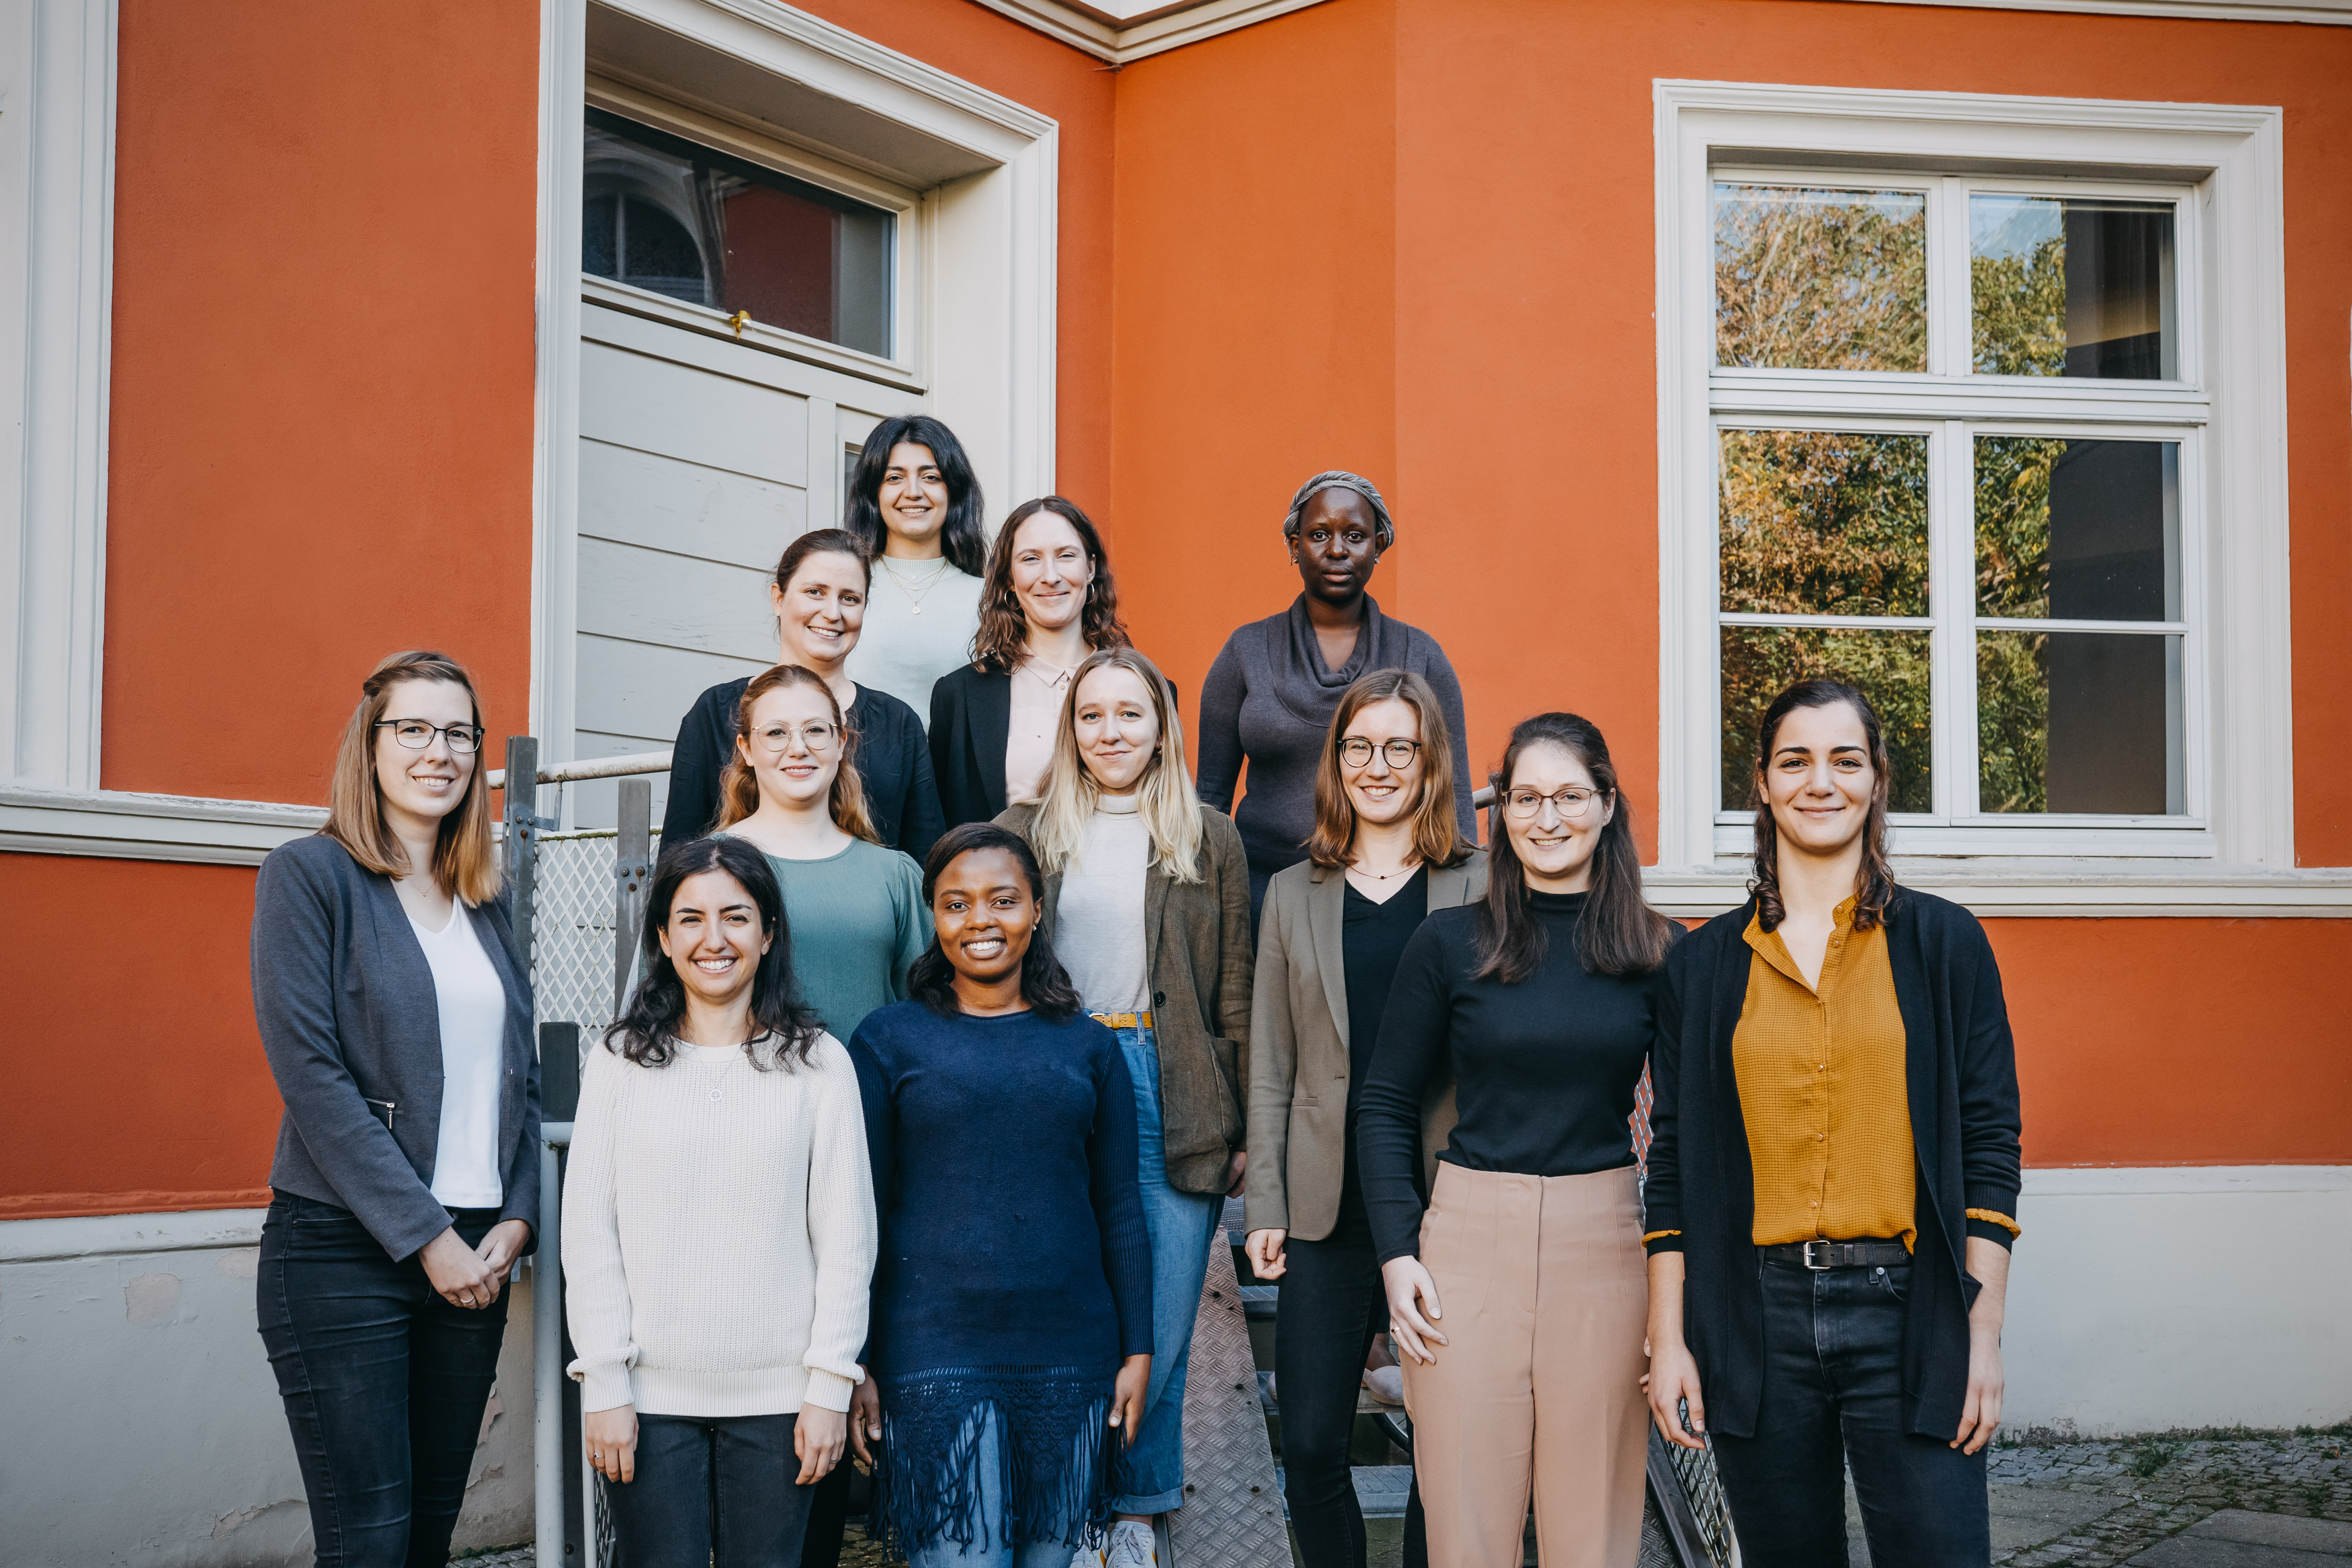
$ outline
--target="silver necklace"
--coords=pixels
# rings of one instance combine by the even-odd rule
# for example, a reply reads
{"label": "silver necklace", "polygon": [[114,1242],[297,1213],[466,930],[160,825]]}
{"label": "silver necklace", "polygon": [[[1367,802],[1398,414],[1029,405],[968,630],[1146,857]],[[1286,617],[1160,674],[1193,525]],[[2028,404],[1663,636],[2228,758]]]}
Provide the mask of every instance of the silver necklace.
{"label": "silver necklace", "polygon": [[882,556],[877,558],[884,572],[910,601],[912,616],[922,615],[922,600],[935,588],[945,574],[950,563],[943,555],[938,565],[928,577],[919,580],[919,589],[910,584],[908,580],[891,563],[891,557]]}
{"label": "silver necklace", "polygon": [[1356,874],[1361,875],[1377,881],[1384,881],[1406,875],[1420,868],[1417,861],[1402,867],[1396,870],[1387,873],[1378,873],[1372,872],[1360,865],[1351,862],[1349,869]]}
{"label": "silver necklace", "polygon": [[743,1047],[740,1046],[730,1052],[729,1061],[712,1082],[709,1090],[709,1097],[714,1103],[723,1100],[723,1083],[744,1055]]}

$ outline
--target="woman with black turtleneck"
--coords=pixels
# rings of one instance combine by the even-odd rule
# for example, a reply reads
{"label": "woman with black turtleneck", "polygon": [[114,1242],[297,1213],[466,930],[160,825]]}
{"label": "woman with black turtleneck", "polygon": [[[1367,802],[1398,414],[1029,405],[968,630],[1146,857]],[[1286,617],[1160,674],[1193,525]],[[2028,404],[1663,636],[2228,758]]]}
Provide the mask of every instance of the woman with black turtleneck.
{"label": "woman with black turtleneck", "polygon": [[[1359,1166],[1412,1417],[1431,1563],[1448,1568],[1503,1568],[1518,1563],[1531,1490],[1545,1568],[1630,1563],[1639,1553],[1648,1415],[1641,1390],[1647,1293],[1630,1120],[1654,1027],[1653,977],[1678,930],[1643,902],[1631,819],[1601,731],[1576,715],[1549,712],[1517,725],[1496,777],[1505,831],[1493,845],[1486,900],[1430,914],[1399,960],[1358,1121]],[[1451,1073],[1459,1113],[1425,1207],[1419,1182],[1424,1092]]]}

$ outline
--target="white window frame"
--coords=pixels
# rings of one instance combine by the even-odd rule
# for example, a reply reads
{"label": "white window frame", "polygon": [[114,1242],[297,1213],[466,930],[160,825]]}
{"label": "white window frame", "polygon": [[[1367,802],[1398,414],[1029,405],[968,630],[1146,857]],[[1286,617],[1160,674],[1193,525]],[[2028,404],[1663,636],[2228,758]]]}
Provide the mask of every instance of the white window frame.
{"label": "white window frame", "polygon": [[585,103],[884,210],[893,215],[891,355],[875,355],[754,320],[736,331],[729,313],[583,272],[581,286],[583,300],[907,391],[926,391],[928,334],[923,331],[921,260],[926,252],[927,206],[919,193],[903,184],[802,149],[714,112],[705,112],[592,68],[587,75]]}
{"label": "white window frame", "polygon": [[[1894,842],[1910,874],[2039,886],[2145,878],[2230,880],[2293,868],[2291,645],[2288,594],[2281,110],[2270,109],[1659,80],[1656,84],[1662,680],[1660,864],[1719,900],[1751,847],[1745,821],[1716,811],[1718,723],[1717,430],[1720,425],[1939,430],[1929,481],[1969,516],[1968,468],[1948,449],[1958,421],[2017,420],[2021,400],[2064,428],[2182,440],[2182,552],[2199,552],[2185,669],[2189,706],[2189,819],[1946,817],[1906,823]],[[1954,173],[2003,191],[2138,194],[2168,184],[2184,194],[2175,247],[2182,382],[2126,384],[1970,376],[1965,244],[1931,255],[1929,286],[1937,310],[1925,375],[1715,369],[1713,183],[1765,169],[1822,184],[1844,183],[1846,170],[1879,170],[1951,208],[1966,200]],[[1973,585],[1969,529],[1947,529],[1937,584]],[[1949,800],[1956,758],[1974,771],[1975,743],[1938,734],[1939,805]],[[1974,679],[1974,652],[1938,647],[1935,680]],[[1945,618],[1947,637],[1974,637],[1970,623]]]}

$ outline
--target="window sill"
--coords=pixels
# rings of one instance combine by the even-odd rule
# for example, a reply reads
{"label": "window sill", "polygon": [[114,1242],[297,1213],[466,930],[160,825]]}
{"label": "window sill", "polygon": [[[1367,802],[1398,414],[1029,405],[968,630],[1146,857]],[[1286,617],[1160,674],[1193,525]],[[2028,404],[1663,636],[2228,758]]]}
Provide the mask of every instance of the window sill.
{"label": "window sill", "polygon": [[926,387],[916,367],[812,338],[750,319],[737,331],[730,317],[721,312],[595,275],[582,274],[582,301],[690,331],[707,337],[907,391],[921,393]]}
{"label": "window sill", "polygon": [[[1894,869],[1901,883],[1958,902],[1981,918],[2352,918],[2352,867],[2279,871],[2250,867],[2189,866],[2158,860],[2037,859],[1897,856]],[[1679,918],[1705,918],[1738,908],[1746,901],[1749,863],[1744,858],[1721,858],[1709,868],[1644,870],[1644,891],[1657,909]]]}
{"label": "window sill", "polygon": [[57,791],[0,784],[0,851],[257,867],[271,848],[316,831],[327,818],[323,807],[125,792]]}

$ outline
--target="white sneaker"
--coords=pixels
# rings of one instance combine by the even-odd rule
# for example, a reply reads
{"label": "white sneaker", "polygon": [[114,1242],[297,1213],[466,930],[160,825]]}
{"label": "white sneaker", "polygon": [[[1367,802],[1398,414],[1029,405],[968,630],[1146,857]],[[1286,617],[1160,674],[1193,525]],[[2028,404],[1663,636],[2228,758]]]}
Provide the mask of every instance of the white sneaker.
{"label": "white sneaker", "polygon": [[1114,1522],[1104,1559],[1105,1568],[1157,1568],[1155,1534],[1150,1525],[1129,1521]]}
{"label": "white sneaker", "polygon": [[1074,1553],[1069,1568],[1104,1568],[1104,1552],[1102,1549],[1080,1545]]}

